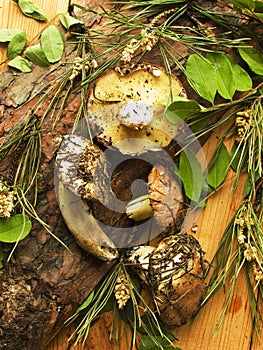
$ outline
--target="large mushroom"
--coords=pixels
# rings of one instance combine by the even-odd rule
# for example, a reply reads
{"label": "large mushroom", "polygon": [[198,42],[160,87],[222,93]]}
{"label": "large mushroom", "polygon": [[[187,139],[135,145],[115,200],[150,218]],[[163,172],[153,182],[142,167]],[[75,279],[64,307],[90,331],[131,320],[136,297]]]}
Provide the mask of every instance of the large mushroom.
{"label": "large mushroom", "polygon": [[161,240],[157,247],[147,246],[141,246],[133,248],[129,253],[128,260],[143,280],[148,284],[153,296],[160,318],[165,325],[170,328],[174,328],[186,323],[198,310],[205,295],[206,287],[204,280],[204,267],[203,252],[199,243],[194,237],[186,233],[175,234],[171,228],[169,236]]}
{"label": "large mushroom", "polygon": [[[103,160],[103,152],[95,145],[88,140],[82,137],[74,135],[65,136],[57,153],[55,173],[58,180],[57,193],[61,212],[66,224],[80,246],[85,250],[103,260],[110,262],[118,257],[118,251],[114,244],[100,227],[97,221],[94,217],[88,205],[84,199],[95,199],[96,193],[94,184],[95,170],[98,171],[98,167],[101,167],[100,175],[103,170],[103,166],[101,162],[101,156]],[[108,163],[104,160],[103,165]],[[103,177],[95,175],[99,178]]]}
{"label": "large mushroom", "polygon": [[[122,76],[115,71],[110,71],[96,81],[94,88],[91,90],[88,101],[88,108],[90,116],[90,126],[93,135],[117,147],[122,152],[136,154],[154,148],[163,148],[169,145],[175,137],[177,133],[177,126],[170,123],[164,115],[165,105],[167,101],[176,96],[186,96],[185,91],[177,77],[173,76],[169,77],[161,67],[153,67],[144,63],[141,67],[127,75]],[[158,71],[159,74],[152,74]]]}

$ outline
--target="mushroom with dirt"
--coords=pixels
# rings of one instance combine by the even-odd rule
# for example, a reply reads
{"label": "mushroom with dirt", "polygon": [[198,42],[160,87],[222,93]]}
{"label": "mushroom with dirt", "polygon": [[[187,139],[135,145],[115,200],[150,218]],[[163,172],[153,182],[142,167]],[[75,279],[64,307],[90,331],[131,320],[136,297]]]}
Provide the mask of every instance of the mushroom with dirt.
{"label": "mushroom with dirt", "polygon": [[[84,199],[93,199],[96,193],[94,184],[95,170],[98,171],[98,167],[102,167],[101,156],[103,160],[103,153],[99,148],[86,138],[75,135],[66,135],[62,141],[61,145],[57,153],[55,172],[57,179],[57,194],[62,215],[66,224],[80,246],[85,250],[102,260],[110,262],[118,258],[119,254],[117,248],[101,228],[92,213],[87,203]],[[106,161],[102,163],[106,164]]]}
{"label": "mushroom with dirt", "polygon": [[176,234],[171,227],[169,236],[161,240],[157,247],[149,246],[142,246],[136,247],[129,251],[128,256],[128,262],[132,264],[139,275],[149,287],[154,299],[159,316],[163,323],[169,328],[174,328],[182,325],[191,319],[200,307],[206,292],[206,287],[204,279],[204,265],[203,252],[199,243],[194,237],[186,233]]}

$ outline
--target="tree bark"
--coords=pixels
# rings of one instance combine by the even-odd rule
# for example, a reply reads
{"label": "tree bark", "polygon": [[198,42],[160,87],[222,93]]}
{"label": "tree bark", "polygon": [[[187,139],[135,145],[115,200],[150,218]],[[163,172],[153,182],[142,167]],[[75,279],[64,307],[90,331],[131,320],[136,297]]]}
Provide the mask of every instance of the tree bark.
{"label": "tree bark", "polygon": [[[52,130],[53,121],[49,118],[44,122],[42,136],[42,154],[38,201],[36,209],[39,216],[50,226],[50,230],[69,248],[67,249],[46,231],[37,221],[33,221],[33,227],[29,236],[20,242],[9,262],[6,261],[11,249],[10,244],[3,244],[3,249],[5,254],[4,267],[0,272],[0,348],[7,350],[29,350],[42,349],[63,325],[66,320],[73,314],[78,306],[83,302],[90,292],[110,269],[111,265],[103,262],[89,255],[78,247],[63,221],[59,209],[54,188],[54,138],[70,131],[81,101],[81,95],[77,93],[70,96],[57,128]],[[34,67],[33,72],[25,75],[9,71],[2,72],[0,79],[0,138],[4,138],[17,123],[22,122],[25,115],[34,105],[42,95],[37,93],[46,85],[66,69],[60,62],[49,68]],[[1,178],[7,181],[12,180],[17,164],[17,158],[14,154],[0,170]],[[63,60],[71,61],[77,47],[69,44]],[[37,113],[40,118],[51,100],[47,99]],[[86,18],[86,25],[90,26],[94,21],[94,17]]]}
{"label": "tree bark", "polygon": [[[59,128],[55,132],[51,132],[50,119],[44,124],[43,141],[43,152],[39,188],[39,197],[36,209],[40,217],[49,225],[52,232],[65,243],[69,250],[49,234],[36,220],[33,224],[32,231],[28,237],[20,242],[9,262],[4,261],[4,268],[1,272],[0,281],[0,348],[8,350],[26,349],[31,350],[43,347],[83,301],[104,275],[109,270],[111,266],[92,257],[78,247],[64,223],[60,213],[53,184],[54,176],[54,159],[52,139],[57,135],[65,133],[71,129],[75,114],[80,102],[80,96],[77,94],[69,98],[67,108],[63,114]],[[28,109],[32,107],[38,96],[18,109],[17,108],[29,98],[33,92],[35,84],[39,86],[49,79],[62,68],[58,67],[54,72],[36,68],[31,75],[31,81],[24,81],[24,75],[14,76],[11,72],[6,72],[2,75],[1,128],[3,135],[14,125],[21,120]],[[7,167],[1,170],[6,180],[11,179],[16,165],[15,159],[9,159]],[[10,250],[10,245],[4,245],[5,256],[8,257]],[[49,101],[46,101],[42,108],[47,108]]]}

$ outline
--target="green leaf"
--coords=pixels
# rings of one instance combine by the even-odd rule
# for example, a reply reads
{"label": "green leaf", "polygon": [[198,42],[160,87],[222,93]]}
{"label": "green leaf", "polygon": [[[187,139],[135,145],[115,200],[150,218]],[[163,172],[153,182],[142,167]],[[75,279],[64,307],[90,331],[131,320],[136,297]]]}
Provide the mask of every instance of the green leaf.
{"label": "green leaf", "polygon": [[82,28],[84,27],[84,22],[81,21],[71,16],[64,14],[59,14],[59,18],[62,25],[68,30],[72,29]]}
{"label": "green leaf", "polygon": [[186,149],[181,153],[179,165],[179,170],[178,174],[184,186],[185,194],[186,192],[187,197],[195,202],[199,201],[202,190],[203,184],[203,177],[201,165],[194,153],[190,150]]}
{"label": "green leaf", "polygon": [[11,40],[8,46],[7,55],[8,58],[14,58],[21,53],[25,46],[26,42],[26,33],[22,31],[22,32],[15,35]]}
{"label": "green leaf", "polygon": [[30,1],[24,0],[18,0],[18,5],[21,10],[25,16],[41,21],[46,21],[47,19],[47,18],[43,10],[38,6]]}
{"label": "green leaf", "polygon": [[248,65],[252,71],[259,75],[263,75],[263,55],[258,51],[253,48],[239,48],[238,50],[240,55],[242,58]]}
{"label": "green leaf", "polygon": [[27,48],[25,51],[25,56],[35,64],[40,66],[43,67],[48,67],[50,64],[46,57],[46,56],[41,47],[40,44],[36,44]]}
{"label": "green leaf", "polygon": [[51,64],[60,60],[62,56],[64,48],[64,43],[60,33],[56,26],[52,25],[51,25],[42,33],[41,38],[41,45],[43,52],[44,52],[47,59]]}
{"label": "green leaf", "polygon": [[215,69],[216,75],[216,85],[218,93],[219,93],[223,98],[231,100],[235,92],[236,88],[235,83],[234,76],[231,65],[225,53],[208,53],[206,58],[213,64]]}
{"label": "green leaf", "polygon": [[0,29],[0,42],[2,42],[2,43],[11,41],[13,37],[14,37],[18,34],[23,32],[22,30],[18,29]]}
{"label": "green leaf", "polygon": [[18,56],[11,60],[12,61],[8,62],[8,66],[15,68],[19,70],[24,73],[27,73],[32,71],[31,65],[29,61],[27,59],[20,57],[22,56]]}
{"label": "green leaf", "polygon": [[193,132],[194,133],[196,133],[203,130],[208,123],[209,121],[209,115],[204,111],[202,111],[196,115],[192,118],[190,119],[188,124]]}
{"label": "green leaf", "polygon": [[253,9],[255,5],[254,6],[254,1],[252,0],[230,0],[230,1],[236,8],[241,10],[244,9]]}
{"label": "green leaf", "polygon": [[191,116],[192,116],[197,113],[200,112],[201,108],[199,104],[196,102],[197,101],[184,99],[185,100],[180,100],[172,102],[167,108],[165,112],[165,115],[169,122],[173,124],[176,124],[181,121],[186,119]]}
{"label": "green leaf", "polygon": [[242,67],[237,64],[233,62],[231,62],[232,66],[232,70],[234,75],[234,79],[237,91],[247,91],[251,89],[252,89],[252,80],[249,75]]}
{"label": "green leaf", "polygon": [[95,292],[93,289],[92,291],[87,298],[79,307],[76,311],[76,313],[78,313],[89,306],[93,300]]}
{"label": "green leaf", "polygon": [[[161,322],[158,327],[152,323],[150,319],[148,314],[146,314],[141,317],[141,319],[143,327],[137,327],[137,329],[140,333],[142,328],[143,328],[143,334],[148,334],[142,340],[139,348],[137,348],[143,350],[148,349],[161,349],[161,347],[164,349],[168,350],[172,349],[174,350],[179,349],[174,347],[171,343],[173,343],[177,338],[176,339],[176,334],[174,331],[170,330],[165,327],[164,327]],[[162,336],[160,333],[161,330]]]}
{"label": "green leaf", "polygon": [[256,0],[254,1],[255,7],[255,12],[259,14],[259,13],[263,13],[263,4],[262,0]]}
{"label": "green leaf", "polygon": [[246,197],[250,194],[253,188],[253,184],[250,174],[248,174],[248,177],[247,177],[245,185],[243,191],[243,196]]}
{"label": "green leaf", "polygon": [[12,215],[9,219],[1,218],[0,219],[0,241],[2,242],[9,243],[13,243],[19,241],[23,239],[29,234],[31,230],[32,224],[28,217],[25,215],[21,214],[17,214],[13,216]]}
{"label": "green leaf", "polygon": [[211,164],[209,165],[208,176],[207,181],[208,179],[208,184],[214,189],[218,188],[224,180],[227,174],[229,168],[230,162],[230,157],[227,149],[223,142],[222,142],[217,149],[213,157]]}
{"label": "green leaf", "polygon": [[256,19],[260,19],[262,23],[263,21],[263,14],[261,13],[255,13],[255,17]]}
{"label": "green leaf", "polygon": [[199,95],[207,100],[213,104],[216,93],[216,74],[215,70],[213,66],[209,61],[197,54],[192,54],[188,59],[186,66],[186,75],[189,83],[195,90]]}
{"label": "green leaf", "polygon": [[[163,348],[165,350],[180,350],[168,342],[169,341],[161,336],[154,336],[155,342],[152,338],[152,336],[146,335],[141,341],[141,343],[139,347],[138,346],[138,350],[159,350]],[[158,345],[155,343],[158,342]]]}
{"label": "green leaf", "polygon": [[243,196],[246,197],[251,194],[251,192],[255,190],[254,185],[255,187],[255,182],[259,180],[260,176],[259,172],[254,173],[252,178],[252,175],[249,171],[246,181],[243,192]]}

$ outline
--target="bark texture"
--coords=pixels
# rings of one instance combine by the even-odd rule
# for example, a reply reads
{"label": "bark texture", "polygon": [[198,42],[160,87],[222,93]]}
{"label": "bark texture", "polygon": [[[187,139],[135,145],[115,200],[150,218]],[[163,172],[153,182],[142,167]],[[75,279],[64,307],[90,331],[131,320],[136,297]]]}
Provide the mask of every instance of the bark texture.
{"label": "bark texture", "polygon": [[[52,120],[47,119],[43,126],[42,141],[42,152],[41,169],[39,179],[39,195],[36,209],[39,216],[50,226],[50,230],[67,245],[68,250],[45,230],[37,221],[33,221],[33,227],[29,236],[20,242],[9,262],[4,261],[4,268],[0,272],[0,349],[11,350],[29,350],[42,349],[63,325],[66,319],[74,313],[76,309],[85,299],[90,292],[107,272],[111,266],[92,257],[78,247],[64,223],[59,210],[54,188],[54,156],[55,146],[53,140],[57,137],[69,132],[71,128],[81,101],[79,93],[70,95],[58,127],[52,132]],[[34,67],[33,72],[26,75],[8,71],[2,72],[0,78],[0,138],[6,137],[10,129],[22,120],[27,112],[33,107],[42,94],[34,95],[56,77],[66,68],[59,63],[48,68]],[[13,155],[0,170],[1,178],[11,183],[15,172],[19,155]],[[66,51],[64,59],[70,61],[77,48],[70,44]],[[48,98],[37,113],[37,117],[41,118],[50,101]],[[11,249],[10,245],[3,245],[4,252],[7,259]],[[91,26],[94,21],[94,17],[87,17],[86,22],[87,26]],[[92,1],[96,7],[96,2]]]}
{"label": "bark texture", "polygon": [[[37,211],[40,217],[49,225],[52,232],[64,242],[70,250],[70,252],[59,242],[48,233],[38,222],[34,222],[32,232],[27,238],[20,242],[11,259],[8,263],[4,263],[4,268],[1,272],[0,281],[0,348],[8,350],[31,350],[43,347],[47,342],[62,325],[67,318],[71,315],[108,270],[110,266],[89,256],[77,246],[72,236],[63,222],[58,206],[53,183],[54,177],[54,147],[52,140],[55,136],[68,132],[71,128],[80,100],[79,95],[73,95],[69,100],[67,108],[64,113],[58,130],[51,132],[51,120],[44,125],[43,141],[43,152],[39,185],[39,198],[37,206]],[[25,81],[22,75],[14,76],[11,72],[6,72],[2,75],[1,90],[1,128],[3,136],[14,125],[20,121],[28,110],[36,101],[37,97],[17,110],[17,108],[29,98],[33,92],[35,85],[39,87],[48,79],[52,79],[52,74],[58,74],[60,67],[53,72],[36,68],[30,77],[32,81]],[[15,155],[1,171],[6,180],[12,180],[14,170],[17,165]],[[7,258],[10,250],[10,245],[4,245],[4,250]],[[45,102],[43,109],[47,107],[49,101]],[[43,111],[38,111],[40,117]]]}

